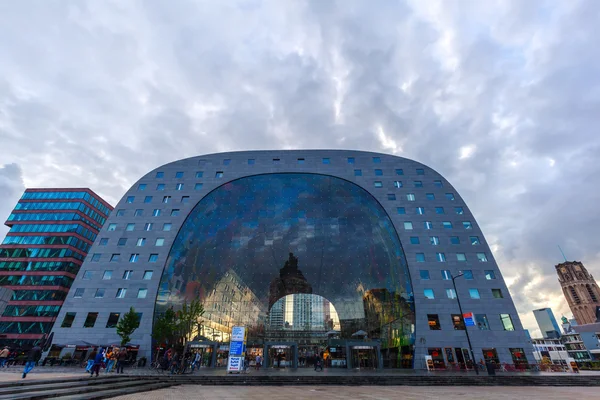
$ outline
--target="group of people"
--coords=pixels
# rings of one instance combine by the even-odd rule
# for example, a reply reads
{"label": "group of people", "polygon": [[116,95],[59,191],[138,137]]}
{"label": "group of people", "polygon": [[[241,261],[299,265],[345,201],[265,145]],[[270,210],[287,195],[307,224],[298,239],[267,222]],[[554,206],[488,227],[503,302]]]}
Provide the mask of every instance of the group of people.
{"label": "group of people", "polygon": [[9,367],[12,362],[13,364],[18,354],[16,351],[11,351],[9,347],[7,346],[0,350],[0,368],[6,367],[7,368]]}
{"label": "group of people", "polygon": [[193,353],[189,350],[186,352],[178,351],[174,348],[169,348],[163,355],[161,361],[161,366],[163,370],[170,370],[170,374],[185,374],[189,366],[193,372],[200,365],[201,361],[201,353]]}
{"label": "group of people", "polygon": [[124,373],[124,368],[128,358],[128,353],[125,347],[119,349],[115,347],[106,349],[100,348],[91,352],[87,359],[86,372],[89,372],[91,377],[95,374],[98,378],[101,367],[104,367],[107,373],[112,371],[112,368],[116,366],[116,373]]}

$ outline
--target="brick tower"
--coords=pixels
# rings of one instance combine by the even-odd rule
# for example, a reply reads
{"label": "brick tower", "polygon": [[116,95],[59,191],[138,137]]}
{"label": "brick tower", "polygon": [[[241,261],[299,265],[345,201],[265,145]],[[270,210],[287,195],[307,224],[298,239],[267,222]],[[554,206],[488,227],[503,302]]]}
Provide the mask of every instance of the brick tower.
{"label": "brick tower", "polygon": [[556,265],[556,269],[563,292],[576,321],[579,325],[595,323],[597,319],[596,314],[596,307],[600,307],[600,290],[594,278],[588,272],[581,262],[573,261],[573,262],[568,261]]}

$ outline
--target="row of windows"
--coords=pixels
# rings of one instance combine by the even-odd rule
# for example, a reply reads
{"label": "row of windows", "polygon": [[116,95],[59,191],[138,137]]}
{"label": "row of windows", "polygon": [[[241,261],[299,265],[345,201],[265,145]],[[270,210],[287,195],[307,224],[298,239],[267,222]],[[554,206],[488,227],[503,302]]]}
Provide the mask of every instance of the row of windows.
{"label": "row of windows", "polygon": [[[123,209],[119,209],[116,213],[117,218],[118,217],[123,217],[127,215],[127,210]],[[180,209],[171,209],[169,214],[173,217],[181,215],[180,214]],[[144,210],[142,209],[136,209],[134,212],[134,216],[139,217],[144,216]],[[162,210],[158,209],[154,209],[156,210],[153,210],[152,216],[160,216]]]}
{"label": "row of windows", "polygon": [[97,234],[79,224],[19,224],[11,226],[10,233],[57,233],[74,232],[88,239],[93,242],[96,238]]}
{"label": "row of windows", "polygon": [[[80,202],[54,203],[19,203],[18,204],[15,210],[20,212],[24,211],[33,210],[76,210],[82,213],[91,218],[102,225],[107,221],[105,216],[95,211],[86,204]],[[62,204],[63,206],[59,208],[55,207],[51,207],[55,204]],[[17,207],[20,205],[22,207]]]}
{"label": "row of windows", "polygon": [[[458,272],[457,277],[462,276],[466,280],[472,280],[476,278],[472,270],[462,270]],[[441,270],[441,280],[451,280],[453,276],[450,270]],[[484,270],[484,276],[486,280],[496,280],[495,272],[492,270]],[[421,280],[427,280],[431,279],[429,270],[419,270]]]}
{"label": "row of windows", "polygon": [[0,285],[27,286],[60,286],[69,288],[73,284],[73,279],[67,276],[55,275],[44,276],[36,275],[0,275]]}
{"label": "row of windows", "polygon": [[67,295],[67,291],[57,290],[13,290],[11,300],[16,301],[61,301],[66,299]]}
{"label": "row of windows", "polygon": [[[479,330],[490,330],[489,322],[486,314],[474,314],[474,319],[473,323],[477,326]],[[514,331],[515,329],[510,314],[499,314],[500,321],[504,330],[507,331]],[[460,314],[451,314],[452,329],[457,330],[465,330],[465,322]],[[429,329],[431,330],[442,330],[438,314],[427,314]]]}
{"label": "row of windows", "polygon": [[[437,252],[434,259],[438,262],[447,262],[446,254],[442,252]],[[425,253],[415,253],[415,262],[427,262],[426,258]],[[467,262],[467,257],[466,253],[455,253],[456,261],[463,262]],[[486,262],[488,261],[486,253],[476,253],[476,257],[479,262]]]}
{"label": "row of windows", "polygon": [[[106,293],[107,289],[103,288],[97,288],[94,293],[94,298],[104,298]],[[115,298],[126,298],[127,288],[118,288],[115,294]],[[145,288],[140,288],[137,292],[137,298],[141,299],[145,299],[149,290]],[[84,296],[86,289],[84,288],[77,288],[74,293],[74,298],[81,298]]]}
{"label": "row of windows", "polygon": [[11,322],[0,322],[0,332],[7,334],[39,334],[50,333],[54,322],[29,322],[13,321]]}
{"label": "row of windows", "polygon": [[102,225],[104,224],[104,220],[99,224],[94,221],[89,220],[76,213],[19,213],[15,214],[10,214],[8,220],[9,221],[82,221],[97,230],[100,230]]}
{"label": "row of windows", "polygon": [[[452,222],[448,221],[443,221],[441,224],[443,229],[453,229],[454,227]],[[468,221],[463,221],[461,226],[465,229],[470,230],[468,229],[473,229],[473,225],[472,222]],[[409,221],[405,221],[403,224],[405,230],[413,230],[413,222]],[[424,221],[424,228],[428,230],[433,229],[433,223],[430,221]]]}
{"label": "row of windows", "polygon": [[71,257],[83,261],[84,257],[83,255],[70,249],[52,248],[0,248],[0,258],[58,258]]}
{"label": "row of windows", "polygon": [[42,244],[49,245],[69,245],[79,249],[86,253],[91,249],[91,245],[79,238],[72,236],[7,236],[3,242],[3,244],[23,245],[38,245]]}
{"label": "row of windows", "polygon": [[25,261],[0,261],[0,270],[15,271],[62,271],[76,274],[78,271],[80,266],[72,262],[54,261],[37,262]]}
{"label": "row of windows", "polygon": [[[110,262],[121,262],[121,253],[113,253],[110,257]],[[131,254],[129,258],[129,262],[134,263],[140,261],[140,256],[139,252],[134,254]],[[100,262],[102,254],[100,253],[96,253],[92,255],[91,262]],[[156,262],[158,259],[158,254],[150,254],[149,259],[148,257],[148,262]]]}
{"label": "row of windows", "polygon": [[[440,238],[437,236],[429,236],[428,240],[425,241],[430,244],[436,246],[441,244]],[[476,246],[482,244],[478,236],[469,236],[469,241],[472,245]],[[456,236],[451,236],[449,239],[449,243],[453,245],[457,245],[461,243],[460,241],[460,237]],[[421,244],[420,237],[416,236],[410,236],[410,243],[416,245]]]}
{"label": "row of windows", "polygon": [[[426,211],[425,207],[415,207],[415,215],[425,215]],[[442,215],[446,213],[444,207],[434,207],[435,214]],[[454,207],[454,213],[458,215],[463,215],[464,211],[463,207]],[[397,213],[401,215],[407,214],[405,207],[397,207]],[[392,194],[388,194],[388,200],[394,200],[397,198]]]}
{"label": "row of windows", "polygon": [[21,199],[26,200],[31,200],[38,199],[42,200],[51,199],[53,200],[58,199],[82,199],[86,201],[106,215],[110,215],[110,209],[107,207],[97,199],[86,192],[25,192],[21,198]]}
{"label": "row of windows", "polygon": [[[136,247],[142,247],[146,245],[147,239],[143,237],[141,237],[136,240]],[[123,246],[127,245],[129,238],[119,238],[117,242],[117,246]],[[163,246],[165,242],[165,238],[156,238],[154,244],[155,246],[159,247]],[[101,238],[99,242],[99,246],[106,246],[110,240],[108,238]],[[94,258],[97,254],[95,253],[92,257]]]}
{"label": "row of windows", "polygon": [[[468,292],[471,299],[479,299],[481,298],[480,294],[479,289],[475,288],[469,288]],[[457,299],[457,294],[455,290],[451,288],[445,289],[447,299]],[[435,295],[434,290],[430,288],[424,289],[424,294],[425,298],[430,299],[435,299]],[[499,299],[503,298],[503,294],[501,289],[491,289],[493,299],[494,297]]]}
{"label": "row of windows", "polygon": [[[416,201],[416,195],[413,193],[407,193],[405,196],[407,201],[412,202]],[[454,201],[456,199],[454,193],[445,193],[445,199],[450,201]],[[425,200],[435,200],[436,198],[435,193],[425,193]],[[387,197],[389,201],[390,200],[397,200],[396,194],[392,193],[388,193]],[[375,181],[373,185],[377,188],[383,188],[383,181]],[[394,181],[393,183],[395,188],[402,188],[402,181]],[[455,211],[459,211],[456,208]]]}
{"label": "row of windows", "polygon": [[[154,223],[145,223],[144,226],[143,230],[146,231],[152,231],[154,227]],[[117,229],[118,224],[116,223],[110,223],[107,227],[107,231],[116,231]],[[125,229],[127,231],[134,231],[136,223],[127,223]],[[161,230],[164,231],[170,231],[172,227],[172,223],[164,223]]]}
{"label": "row of windows", "polygon": [[[164,204],[168,204],[172,202],[173,201],[172,196],[163,196],[162,203]],[[153,196],[145,196],[143,202],[144,203],[148,204],[153,202]],[[135,196],[127,196],[126,200],[127,201],[125,202],[130,204],[135,202]],[[190,198],[189,196],[182,196],[180,202],[184,204],[188,203]],[[202,184],[198,184],[195,186],[195,190],[201,190],[202,186]],[[154,212],[159,212],[160,214],[160,210],[154,210]]]}
{"label": "row of windows", "polygon": [[10,317],[28,317],[32,316],[39,317],[56,317],[60,310],[61,306],[57,305],[46,305],[48,306],[40,305],[8,305],[2,315]]}
{"label": "row of windows", "polygon": [[[83,325],[84,328],[91,328],[95,327],[96,321],[98,317],[99,313],[95,312],[89,312],[87,315]],[[71,328],[76,316],[76,312],[67,312],[61,324],[61,328]],[[115,312],[109,313],[109,317],[107,321],[106,328],[116,328],[120,317],[120,313]],[[140,323],[144,313],[136,313],[138,319],[138,323]]]}
{"label": "row of windows", "polygon": [[[133,279],[134,275],[134,270],[125,270],[122,276],[122,280],[129,280]],[[109,280],[113,278],[113,270],[105,270],[102,275],[102,280]],[[142,277],[143,280],[151,280],[153,275],[153,270],[144,270]],[[86,270],[83,275],[82,279],[89,280],[93,278],[95,271]]]}

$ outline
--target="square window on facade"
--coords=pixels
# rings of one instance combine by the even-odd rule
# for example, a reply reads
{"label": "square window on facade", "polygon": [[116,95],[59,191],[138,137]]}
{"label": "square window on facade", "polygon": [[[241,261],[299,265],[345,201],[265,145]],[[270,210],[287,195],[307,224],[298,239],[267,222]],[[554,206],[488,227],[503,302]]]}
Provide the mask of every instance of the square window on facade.
{"label": "square window on facade", "polygon": [[330,158],[322,158],[322,163],[325,164],[330,164],[331,162],[330,163]]}
{"label": "square window on facade", "polygon": [[92,279],[93,274],[92,271],[86,270],[83,275],[82,279],[87,280]]}
{"label": "square window on facade", "polygon": [[135,196],[129,196],[126,198],[126,202],[129,203],[133,203],[135,199]]}
{"label": "square window on facade", "polygon": [[158,254],[151,254],[149,257],[149,262],[157,262],[158,258]]}
{"label": "square window on facade", "polygon": [[127,290],[126,288],[118,288],[117,292],[115,297],[118,298],[125,298]]}
{"label": "square window on facade", "polygon": [[180,210],[178,209],[172,209],[171,214],[171,216],[179,216]]}
{"label": "square window on facade", "polygon": [[424,169],[416,169],[416,174],[419,175],[424,175]]}
{"label": "square window on facade", "polygon": [[452,278],[450,270],[443,270],[441,271],[442,279],[445,280],[451,280]]}
{"label": "square window on facade", "polygon": [[224,159],[223,161],[223,165],[230,165],[231,161],[231,159]]}
{"label": "square window on facade", "polygon": [[404,229],[407,230],[412,230],[413,228],[412,222],[404,222]]}
{"label": "square window on facade", "polygon": [[138,191],[144,191],[146,189],[147,185],[148,184],[139,184],[138,187]]}
{"label": "square window on facade", "polygon": [[477,236],[470,236],[470,241],[472,245],[479,245],[480,243],[479,237]]}
{"label": "square window on facade", "polygon": [[146,241],[146,238],[138,238],[136,244],[137,247],[141,247],[145,245]]}
{"label": "square window on facade", "polygon": [[120,260],[120,254],[112,254],[110,260],[110,262],[119,262]]}
{"label": "square window on facade", "polygon": [[416,253],[416,262],[425,262],[425,254],[423,253]]}
{"label": "square window on facade", "polygon": [[396,195],[394,194],[388,194],[387,196],[388,200],[392,200],[392,201],[396,200]]}
{"label": "square window on facade", "polygon": [[375,176],[381,176],[383,175],[383,171],[380,169],[376,169],[374,170]]}
{"label": "square window on facade", "polygon": [[157,172],[156,174],[156,178],[164,178],[164,172]]}
{"label": "square window on facade", "polygon": [[188,196],[182,196],[181,201],[181,203],[185,204],[189,202],[190,197]]}
{"label": "square window on facade", "polygon": [[222,178],[224,173],[222,172],[224,171],[217,171],[215,175],[215,178]]}
{"label": "square window on facade", "polygon": [[420,278],[423,280],[428,280],[430,279],[430,275],[428,270],[420,270]]}
{"label": "square window on facade", "polygon": [[480,297],[479,290],[474,288],[470,288],[472,289],[469,289],[469,294],[471,299],[480,299]]}
{"label": "square window on facade", "polygon": [[381,164],[381,160],[380,157],[373,157],[372,159],[373,163],[379,164],[380,162]]}
{"label": "square window on facade", "polygon": [[426,193],[426,200],[435,200],[435,195],[432,193]]}
{"label": "square window on facade", "polygon": [[395,171],[396,175],[403,175],[403,169],[396,169]]}
{"label": "square window on facade", "polygon": [[450,243],[454,245],[456,245],[460,244],[460,240],[458,236],[451,236],[450,239]]}
{"label": "square window on facade", "polygon": [[118,241],[117,245],[120,246],[125,246],[127,243],[127,238],[120,238]]}
{"label": "square window on facade", "polygon": [[394,187],[397,188],[402,188],[403,186],[403,185],[402,181],[394,181]]}
{"label": "square window on facade", "polygon": [[453,227],[451,222],[445,221],[446,222],[442,222],[442,225],[444,229],[452,229],[452,227]]}
{"label": "square window on facade", "polygon": [[166,204],[170,202],[171,200],[171,196],[164,196],[163,199],[162,203],[165,203]]}
{"label": "square window on facade", "polygon": [[144,272],[143,279],[146,280],[151,280],[153,275],[153,271],[149,270],[147,270]]}
{"label": "square window on facade", "polygon": [[117,326],[120,315],[120,313],[110,313],[109,316],[106,326],[106,328],[114,328]]}
{"label": "square window on facade", "polygon": [[65,316],[61,325],[61,328],[68,328],[72,327],[73,322],[75,318],[76,314],[75,312],[67,312],[65,315]]}
{"label": "square window on facade", "polygon": [[472,229],[472,223],[468,221],[464,221],[463,224],[464,229]]}
{"label": "square window on facade", "polygon": [[492,293],[493,297],[499,299],[503,298],[503,295],[501,289],[492,289]]}
{"label": "square window on facade", "polygon": [[451,201],[455,200],[455,197],[453,193],[446,193],[445,196],[447,200],[453,200]]}
{"label": "square window on facade", "polygon": [[431,236],[430,239],[430,244],[433,245],[439,245],[440,241],[439,243],[439,237],[435,236]]}
{"label": "square window on facade", "polygon": [[176,178],[183,178],[184,174],[184,172],[180,171],[178,172],[176,172],[175,177]]}
{"label": "square window on facade", "polygon": [[397,207],[397,213],[400,214],[406,214],[405,208],[403,207]]}
{"label": "square window on facade", "polygon": [[105,289],[101,288],[97,288],[94,297],[97,298],[103,298],[105,293]]}
{"label": "square window on facade", "polygon": [[374,185],[376,188],[380,188],[384,186],[383,185],[381,181],[376,181],[375,180]]}
{"label": "square window on facade", "polygon": [[427,315],[428,321],[428,325],[430,330],[441,330],[441,326],[439,320],[438,314],[429,314]]}
{"label": "square window on facade", "polygon": [[92,255],[91,260],[93,262],[99,262],[101,257],[101,254],[100,253],[96,253]]}
{"label": "square window on facade", "polygon": [[85,292],[85,288],[77,288],[74,293],[74,298],[82,298]]}
{"label": "square window on facade", "polygon": [[134,213],[134,216],[143,216],[143,209],[136,209]]}
{"label": "square window on facade", "polygon": [[147,289],[139,289],[138,292],[137,298],[141,298],[142,299],[146,298],[147,294]]}
{"label": "square window on facade", "polygon": [[406,195],[407,199],[407,201],[415,201],[415,199],[416,199],[414,194],[412,193],[410,193]]}
{"label": "square window on facade", "polygon": [[482,262],[486,262],[488,261],[487,257],[485,253],[477,253],[477,257],[478,261]]}
{"label": "square window on facade", "polygon": [[436,253],[436,258],[438,262],[445,262],[446,260],[445,253],[441,253],[440,252]]}
{"label": "square window on facade", "polygon": [[130,263],[134,263],[138,261],[139,259],[139,254],[131,254],[130,257],[129,261]]}
{"label": "square window on facade", "polygon": [[451,316],[454,329],[455,330],[465,330],[465,324],[463,319],[461,315],[459,314],[452,314]]}
{"label": "square window on facade", "polygon": [[275,158],[271,160],[274,162],[272,163],[278,165],[278,163],[279,165],[281,160],[279,158]]}
{"label": "square window on facade", "polygon": [[170,223],[166,223],[164,224],[163,225],[163,231],[170,231],[172,226],[172,224]]}
{"label": "square window on facade", "polygon": [[440,180],[436,180],[433,182],[435,187],[440,188],[443,186],[442,181]]}
{"label": "square window on facade", "polygon": [[106,246],[108,243],[108,238],[101,238],[99,242],[99,246]]}
{"label": "square window on facade", "polygon": [[413,181],[414,187],[417,188],[422,188],[423,186],[423,185],[422,181]]}
{"label": "square window on facade", "polygon": [[153,198],[152,196],[146,196],[144,199],[144,203],[151,203]]}
{"label": "square window on facade", "polygon": [[459,215],[463,215],[464,213],[463,207],[455,207],[455,213]]}
{"label": "square window on facade", "polygon": [[203,178],[203,171],[197,171],[195,175],[196,178]]}
{"label": "square window on facade", "polygon": [[118,217],[123,216],[125,215],[125,211],[124,209],[121,209],[117,210],[116,216]]}
{"label": "square window on facade", "polygon": [[128,280],[132,279],[133,271],[134,270],[125,270],[123,276],[122,280]]}
{"label": "square window on facade", "polygon": [[496,279],[495,274],[493,270],[485,270],[484,272],[486,280],[492,280]]}
{"label": "square window on facade", "polygon": [[464,278],[464,279],[469,280],[473,280],[474,278],[472,270],[464,270],[462,271]]}
{"label": "square window on facade", "polygon": [[157,184],[156,190],[159,191],[164,191],[165,189],[165,184],[164,184],[160,183],[162,184]]}
{"label": "square window on facade", "polygon": [[105,272],[104,270],[103,278],[101,279],[105,280],[109,280],[113,277],[112,276],[113,271],[111,270],[106,270]]}
{"label": "square window on facade", "polygon": [[348,164],[354,164],[355,162],[355,158],[353,157],[348,157],[347,160]]}
{"label": "square window on facade", "polygon": [[[454,289],[450,288],[446,289],[447,298],[450,299],[456,299],[456,293]],[[449,279],[451,279],[450,277]]]}
{"label": "square window on facade", "polygon": [[133,223],[128,223],[126,227],[126,231],[133,231],[135,227],[135,224]]}
{"label": "square window on facade", "polygon": [[151,231],[153,226],[153,223],[146,223],[144,227],[144,230],[147,231]]}
{"label": "square window on facade", "polygon": [[506,331],[513,331],[515,330],[514,327],[512,320],[509,314],[500,314],[500,318],[504,329]]}
{"label": "square window on facade", "polygon": [[[305,163],[305,159],[303,158],[298,158],[297,161],[298,164],[303,164]],[[274,162],[275,164],[275,159]]]}
{"label": "square window on facade", "polygon": [[410,237],[410,243],[413,244],[420,244],[419,237]]}
{"label": "square window on facade", "polygon": [[429,288],[425,288],[427,289],[424,289],[424,295],[426,299],[433,299],[435,298],[433,289]]}
{"label": "square window on facade", "polygon": [[436,214],[444,214],[444,208],[442,207],[436,207],[435,210]]}
{"label": "square window on facade", "polygon": [[155,246],[163,246],[164,244],[164,238],[157,238],[155,244]]}
{"label": "square window on facade", "polygon": [[161,215],[161,210],[159,209],[154,209],[152,215],[153,217],[157,217]]}
{"label": "square window on facade", "polygon": [[112,223],[108,224],[107,230],[110,231],[115,231],[117,226],[117,224],[115,223]]}
{"label": "square window on facade", "polygon": [[475,314],[475,322],[479,330],[490,330],[488,320],[486,314]]}
{"label": "square window on facade", "polygon": [[456,255],[457,261],[461,262],[465,262],[466,261],[466,257],[465,253],[457,253]]}
{"label": "square window on facade", "polygon": [[248,165],[254,165],[255,163],[255,159],[248,159],[247,162]]}
{"label": "square window on facade", "polygon": [[423,215],[425,214],[425,210],[424,207],[416,207],[416,214],[419,215]]}
{"label": "square window on facade", "polygon": [[85,321],[83,327],[86,328],[93,328],[97,319],[98,315],[98,313],[96,312],[92,312],[88,313]]}
{"label": "square window on facade", "polygon": [[182,183],[177,183],[175,189],[175,190],[179,191],[183,190],[184,186],[184,184]]}
{"label": "square window on facade", "polygon": [[194,190],[201,190],[203,188],[203,184],[201,183],[196,183],[194,186]]}
{"label": "square window on facade", "polygon": [[424,227],[426,230],[430,230],[433,229],[433,225],[431,221],[425,221],[424,223]]}
{"label": "square window on facade", "polygon": [[354,172],[354,176],[362,176],[362,170],[360,169],[355,169]]}

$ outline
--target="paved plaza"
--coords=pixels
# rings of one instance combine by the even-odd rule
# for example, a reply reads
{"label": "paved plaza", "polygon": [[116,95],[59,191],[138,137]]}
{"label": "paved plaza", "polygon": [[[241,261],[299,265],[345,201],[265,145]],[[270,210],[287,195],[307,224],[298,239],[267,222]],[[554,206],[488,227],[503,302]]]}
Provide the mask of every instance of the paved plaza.
{"label": "paved plaza", "polygon": [[450,400],[457,399],[499,400],[528,399],[563,400],[567,398],[576,398],[580,400],[592,399],[597,400],[599,396],[598,388],[568,387],[450,387],[366,386],[351,387],[345,386],[254,386],[250,387],[186,385],[131,395],[115,397],[114,400],[180,400],[195,399],[208,400],[227,399],[270,400],[325,399],[329,400],[340,399],[375,399],[379,400],[392,399],[420,400],[427,399],[439,399]]}

